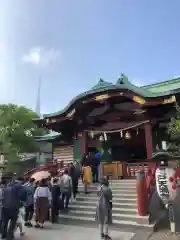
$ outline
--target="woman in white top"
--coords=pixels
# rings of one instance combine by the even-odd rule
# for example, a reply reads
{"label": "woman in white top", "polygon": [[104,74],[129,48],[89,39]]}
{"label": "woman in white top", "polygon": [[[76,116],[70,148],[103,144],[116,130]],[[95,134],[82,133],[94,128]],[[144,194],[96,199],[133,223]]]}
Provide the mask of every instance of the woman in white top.
{"label": "woman in white top", "polygon": [[65,209],[68,209],[69,201],[71,197],[72,189],[72,180],[70,176],[68,174],[68,170],[67,167],[64,171],[63,177],[62,175],[60,182],[60,186],[62,195],[62,201],[63,207],[62,205],[63,209],[65,204]]}
{"label": "woman in white top", "polygon": [[36,223],[35,227],[38,228],[43,228],[44,223],[47,219],[48,221],[49,205],[50,207],[52,197],[46,180],[44,179],[42,179],[39,185],[39,187],[37,187],[34,196],[35,207],[36,213]]}

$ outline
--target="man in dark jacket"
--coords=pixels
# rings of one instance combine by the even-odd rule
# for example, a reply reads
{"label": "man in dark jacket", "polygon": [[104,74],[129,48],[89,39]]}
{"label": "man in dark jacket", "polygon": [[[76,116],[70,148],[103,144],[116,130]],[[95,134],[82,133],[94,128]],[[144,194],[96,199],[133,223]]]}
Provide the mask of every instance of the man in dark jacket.
{"label": "man in dark jacket", "polygon": [[76,195],[78,191],[78,182],[80,175],[80,169],[79,171],[78,166],[74,166],[74,165],[72,162],[69,167],[69,176],[70,176],[72,180],[72,184],[73,198],[76,199]]}
{"label": "man in dark jacket", "polygon": [[[6,239],[10,240],[13,239],[14,230],[15,228],[18,215],[20,206],[21,206],[21,202],[24,202],[26,199],[26,193],[25,189],[22,185],[23,181],[19,177],[19,179],[12,181],[4,190],[3,209],[3,213],[2,232],[2,239],[8,238]],[[10,221],[9,228],[8,226],[9,220]]]}
{"label": "man in dark jacket", "polygon": [[94,157],[94,161],[93,159],[94,163],[94,168],[93,177],[93,181],[94,183],[98,183],[99,179],[99,170],[100,162],[100,158],[99,158],[95,156]]}
{"label": "man in dark jacket", "polygon": [[60,186],[58,184],[58,180],[56,177],[54,180],[53,178],[53,183],[51,191],[52,193],[52,214],[51,218],[52,222],[53,223],[57,222],[58,214],[59,214],[60,196]]}
{"label": "man in dark jacket", "polygon": [[34,212],[34,200],[35,184],[34,186],[35,179],[31,178],[27,183],[23,185],[25,187],[27,195],[26,200],[24,204],[25,208],[25,226],[30,227],[32,227],[33,226],[31,222]]}

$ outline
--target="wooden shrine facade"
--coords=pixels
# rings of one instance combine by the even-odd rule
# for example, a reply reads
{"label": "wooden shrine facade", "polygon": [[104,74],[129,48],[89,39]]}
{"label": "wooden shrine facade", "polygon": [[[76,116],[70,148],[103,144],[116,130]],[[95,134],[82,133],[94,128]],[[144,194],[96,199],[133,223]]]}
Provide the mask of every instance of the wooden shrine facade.
{"label": "wooden shrine facade", "polygon": [[[175,104],[179,102],[180,95],[177,89],[171,90],[164,92],[157,92],[156,87],[149,86],[149,89],[155,89],[156,93],[148,90],[147,87],[141,88],[132,85],[123,74],[118,80],[117,84],[113,85],[100,79],[99,83],[90,90],[74,98],[65,109],[56,113],[48,114],[44,115],[43,124],[50,129],[61,134],[61,143],[58,139],[54,140],[54,155],[57,161],[79,161],[86,152],[102,152],[101,171],[102,175],[112,174],[113,178],[130,177],[135,176],[136,170],[143,167],[147,173],[153,152],[157,150],[158,146],[160,149],[163,141],[164,145],[168,140],[166,132],[167,124],[175,113]],[[60,154],[57,156],[58,150]],[[66,151],[66,158],[64,155]]]}

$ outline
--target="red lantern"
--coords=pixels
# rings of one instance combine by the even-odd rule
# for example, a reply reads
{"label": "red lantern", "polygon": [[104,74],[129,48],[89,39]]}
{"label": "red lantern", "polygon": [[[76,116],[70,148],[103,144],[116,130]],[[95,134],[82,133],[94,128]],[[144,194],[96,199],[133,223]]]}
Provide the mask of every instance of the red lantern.
{"label": "red lantern", "polygon": [[170,175],[169,180],[172,184],[173,183],[175,179],[173,178],[175,177],[171,176]]}
{"label": "red lantern", "polygon": [[172,185],[172,188],[175,192],[177,189],[177,185],[175,183]]}

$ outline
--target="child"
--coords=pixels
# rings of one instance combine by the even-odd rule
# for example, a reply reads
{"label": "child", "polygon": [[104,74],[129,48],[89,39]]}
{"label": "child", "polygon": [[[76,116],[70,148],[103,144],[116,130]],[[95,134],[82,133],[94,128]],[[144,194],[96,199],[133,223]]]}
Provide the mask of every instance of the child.
{"label": "child", "polygon": [[24,210],[23,212],[24,208],[23,210],[23,204],[22,204],[19,210],[18,218],[17,221],[16,225],[16,229],[19,228],[20,234],[22,237],[24,235],[23,228],[23,224]]}

